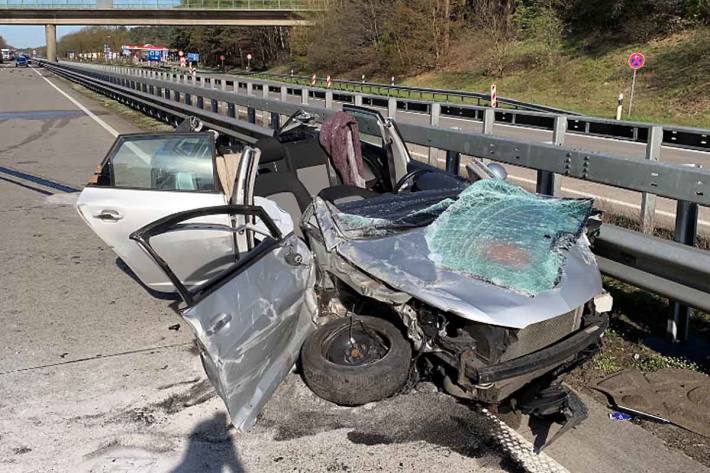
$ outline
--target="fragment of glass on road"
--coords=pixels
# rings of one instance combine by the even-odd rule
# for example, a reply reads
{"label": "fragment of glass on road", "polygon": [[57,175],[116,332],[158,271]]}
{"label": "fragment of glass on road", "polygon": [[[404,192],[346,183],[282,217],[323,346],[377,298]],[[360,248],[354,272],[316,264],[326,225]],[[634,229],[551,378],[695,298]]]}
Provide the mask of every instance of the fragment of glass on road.
{"label": "fragment of glass on road", "polygon": [[[554,288],[559,281],[567,250],[578,239],[592,210],[592,201],[588,199],[570,199],[548,198],[530,193],[519,187],[502,180],[484,179],[470,185],[457,196],[442,197],[440,193],[423,193],[411,194],[395,202],[385,202],[386,210],[369,208],[356,213],[335,211],[333,215],[340,229],[346,237],[355,239],[386,236],[406,229],[425,225],[430,260],[440,269],[461,273],[487,282],[532,296]],[[374,218],[366,215],[379,215]]]}

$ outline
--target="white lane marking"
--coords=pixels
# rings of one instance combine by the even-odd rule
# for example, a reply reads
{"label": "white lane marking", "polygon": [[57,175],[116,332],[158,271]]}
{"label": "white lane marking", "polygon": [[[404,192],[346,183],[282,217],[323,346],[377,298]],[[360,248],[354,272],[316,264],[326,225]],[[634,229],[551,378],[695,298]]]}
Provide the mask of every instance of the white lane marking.
{"label": "white lane marking", "polygon": [[96,122],[107,131],[114,137],[117,137],[119,134],[116,130],[104,121],[98,117],[92,112],[87,108],[62,90],[48,79],[40,74],[36,68],[32,68],[33,71],[61,94],[74,104],[77,107]]}
{"label": "white lane marking", "polygon": [[[564,187],[561,187],[561,191],[566,193],[608,202],[608,203],[640,211],[640,205],[601,196]],[[531,179],[510,175],[509,174],[509,179],[530,184],[536,184],[536,181]],[[656,214],[675,219],[675,213],[660,210],[656,210]],[[698,219],[698,226],[706,226],[710,227],[710,221]],[[419,157],[428,159],[428,155],[409,151],[411,154]],[[445,160],[441,158],[437,158],[437,162],[445,162]]]}

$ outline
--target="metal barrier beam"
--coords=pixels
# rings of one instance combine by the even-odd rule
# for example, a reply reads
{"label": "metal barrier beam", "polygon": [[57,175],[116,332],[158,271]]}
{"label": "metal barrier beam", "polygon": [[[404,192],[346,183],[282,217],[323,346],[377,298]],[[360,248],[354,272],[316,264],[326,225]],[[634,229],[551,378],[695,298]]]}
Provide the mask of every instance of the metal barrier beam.
{"label": "metal barrier beam", "polygon": [[[399,128],[407,142],[443,149],[452,155],[450,167],[454,168],[455,155],[466,154],[637,191],[648,192],[693,204],[710,206],[710,172],[704,169],[601,154],[585,153],[561,146],[525,142],[518,140],[420,125],[400,124]],[[601,270],[609,275],[698,309],[710,311],[710,253],[694,247],[605,224],[593,244]],[[248,96],[145,78],[130,80],[132,87],[115,85],[125,79],[121,75],[109,72],[43,62],[48,69],[111,97],[119,99],[145,111],[152,110],[169,121],[193,115],[204,121],[207,127],[246,143],[253,143],[262,137],[271,135],[273,130],[237,120],[228,116],[175,102],[158,95],[140,91],[151,85],[153,91],[170,88],[178,99],[181,93],[226,102],[229,116],[237,105],[248,108],[249,121],[254,121],[255,110],[285,115],[304,109],[324,119],[335,111],[316,107],[285,103],[281,101]],[[686,230],[697,221],[697,214],[689,214],[681,226]],[[366,122],[360,127],[366,132],[377,132],[377,124]],[[677,236],[685,241],[689,238],[687,233]]]}

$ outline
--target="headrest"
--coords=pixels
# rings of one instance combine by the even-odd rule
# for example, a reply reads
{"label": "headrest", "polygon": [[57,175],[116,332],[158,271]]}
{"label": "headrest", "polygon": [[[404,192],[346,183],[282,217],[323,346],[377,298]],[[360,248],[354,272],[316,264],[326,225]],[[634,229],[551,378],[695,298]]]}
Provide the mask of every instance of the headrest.
{"label": "headrest", "polygon": [[283,150],[282,144],[274,137],[265,137],[256,142],[254,146],[261,150],[261,154],[260,163],[268,163],[282,160],[285,156]]}

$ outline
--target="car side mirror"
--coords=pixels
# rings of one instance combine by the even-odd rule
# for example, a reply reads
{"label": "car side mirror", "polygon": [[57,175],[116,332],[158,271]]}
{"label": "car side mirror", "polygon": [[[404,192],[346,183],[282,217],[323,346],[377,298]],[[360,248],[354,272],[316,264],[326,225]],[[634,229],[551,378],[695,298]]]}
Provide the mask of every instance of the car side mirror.
{"label": "car side mirror", "polygon": [[502,180],[506,180],[508,176],[506,169],[500,164],[496,163],[489,163],[487,166],[488,168],[496,178]]}

